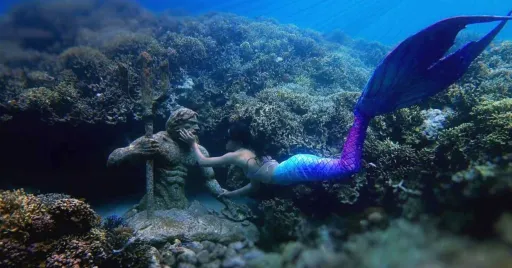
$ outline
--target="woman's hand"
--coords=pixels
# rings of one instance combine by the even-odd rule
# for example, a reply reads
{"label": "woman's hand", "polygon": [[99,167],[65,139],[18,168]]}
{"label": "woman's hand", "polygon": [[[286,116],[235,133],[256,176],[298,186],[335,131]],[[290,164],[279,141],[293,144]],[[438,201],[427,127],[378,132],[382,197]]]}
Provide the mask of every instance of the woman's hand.
{"label": "woman's hand", "polygon": [[179,129],[180,139],[191,146],[196,142],[195,136],[189,131],[185,129]]}
{"label": "woman's hand", "polygon": [[219,199],[221,197],[229,197],[231,196],[231,192],[225,189],[221,189],[222,192],[218,195]]}

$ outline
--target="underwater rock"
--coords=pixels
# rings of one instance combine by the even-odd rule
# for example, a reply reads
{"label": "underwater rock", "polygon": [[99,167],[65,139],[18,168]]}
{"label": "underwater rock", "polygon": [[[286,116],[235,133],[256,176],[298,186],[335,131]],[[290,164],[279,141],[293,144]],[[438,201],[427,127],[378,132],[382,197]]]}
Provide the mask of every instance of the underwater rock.
{"label": "underwater rock", "polygon": [[195,200],[186,210],[175,209],[155,211],[155,216],[153,220],[148,220],[145,211],[140,212],[127,219],[127,224],[136,231],[136,236],[140,239],[154,245],[162,244],[177,239],[188,241],[192,240],[199,241],[207,240],[217,242],[233,242],[248,239],[256,242],[259,238],[259,233],[255,225],[243,223],[233,222],[229,220],[209,213],[207,209]]}
{"label": "underwater rock", "polygon": [[148,252],[149,259],[149,263],[148,267],[151,268],[164,268],[167,266],[162,266],[161,264],[162,260],[162,257],[157,249],[153,247],[151,247]]}
{"label": "underwater rock", "polygon": [[211,258],[215,259],[219,259],[225,257],[226,252],[227,248],[227,247],[221,244],[217,244],[213,249],[210,255]]}
{"label": "underwater rock", "polygon": [[196,266],[188,263],[181,263],[176,267],[181,268],[196,268]]}
{"label": "underwater rock", "polygon": [[193,265],[197,263],[198,259],[197,260],[197,255],[192,251],[187,251],[179,255],[177,259],[179,262],[193,264]]}
{"label": "underwater rock", "polygon": [[172,252],[166,251],[164,252],[162,252],[162,258],[163,262],[172,267],[174,266],[177,261],[176,258]]}
{"label": "underwater rock", "polygon": [[238,256],[235,257],[227,259],[222,263],[222,267],[225,268],[232,268],[245,267],[246,265],[246,264],[245,260]]}
{"label": "underwater rock", "polygon": [[205,241],[201,242],[201,243],[204,249],[209,251],[213,251],[213,250],[215,247],[215,243],[214,243],[210,241]]}
{"label": "underwater rock", "polygon": [[228,248],[232,249],[238,252],[239,251],[244,248],[245,244],[239,241],[236,242],[232,243],[228,245]]}
{"label": "underwater rock", "polygon": [[249,260],[259,258],[263,256],[265,254],[262,251],[257,249],[254,249],[247,252],[243,255],[244,259]]}
{"label": "underwater rock", "polygon": [[216,260],[216,261],[211,262],[207,264],[200,266],[203,268],[217,268],[221,267],[221,263],[220,260]]}
{"label": "underwater rock", "polygon": [[429,109],[420,113],[425,117],[422,127],[422,133],[427,139],[431,140],[435,140],[437,137],[439,132],[444,128],[444,124],[448,116],[453,112],[450,110],[444,111],[437,109]]}
{"label": "underwater rock", "polygon": [[186,247],[193,251],[193,252],[197,254],[198,253],[204,249],[203,245],[199,242],[195,241],[193,241],[189,243],[184,243]]}
{"label": "underwater rock", "polygon": [[282,254],[283,262],[286,263],[292,263],[297,259],[298,259],[300,255],[304,249],[304,245],[303,245],[299,242],[290,242],[283,247]]}
{"label": "underwater rock", "polygon": [[[209,241],[204,241],[200,242],[196,241],[182,243],[179,239],[175,239],[173,244],[168,243],[159,250],[164,258],[163,264],[172,267],[191,267],[212,268],[229,267],[233,268],[240,267],[266,267],[264,266],[252,266],[247,263],[258,258],[264,258],[265,254],[260,250],[254,247],[254,243],[248,240],[240,241],[228,244],[222,242],[216,243]],[[200,252],[195,253],[194,249],[200,244],[203,248]]]}
{"label": "underwater rock", "polygon": [[502,240],[510,245],[512,245],[512,213],[508,212],[504,212],[495,224],[494,227],[496,231],[500,236]]}
{"label": "underwater rock", "polygon": [[276,253],[268,253],[270,254],[265,254],[258,258],[252,259],[247,262],[247,267],[256,268],[276,268],[283,267],[281,263],[282,261],[282,256]]}
{"label": "underwater rock", "polygon": [[197,259],[200,264],[204,264],[209,262],[210,258],[209,259],[209,254],[207,250],[203,250],[197,254]]}
{"label": "underwater rock", "polygon": [[321,267],[330,268],[341,267],[343,262],[341,258],[340,254],[330,250],[325,250],[321,248],[317,249],[313,249],[305,250],[301,255],[296,262],[292,267]]}

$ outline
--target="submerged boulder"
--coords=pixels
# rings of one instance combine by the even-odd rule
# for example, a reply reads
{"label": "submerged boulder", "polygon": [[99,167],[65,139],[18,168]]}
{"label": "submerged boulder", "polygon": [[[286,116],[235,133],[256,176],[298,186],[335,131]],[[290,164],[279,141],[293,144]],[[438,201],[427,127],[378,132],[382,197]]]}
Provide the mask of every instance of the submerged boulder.
{"label": "submerged boulder", "polygon": [[205,240],[226,243],[244,240],[257,241],[259,238],[259,232],[254,224],[247,221],[243,222],[234,222],[213,213],[196,201],[195,201],[186,209],[181,209],[159,210],[155,211],[154,218],[150,220],[146,216],[146,211],[136,213],[127,219],[127,224],[136,231],[136,236],[140,239],[153,245],[162,245],[167,242],[171,242],[177,239],[184,241],[201,241]]}

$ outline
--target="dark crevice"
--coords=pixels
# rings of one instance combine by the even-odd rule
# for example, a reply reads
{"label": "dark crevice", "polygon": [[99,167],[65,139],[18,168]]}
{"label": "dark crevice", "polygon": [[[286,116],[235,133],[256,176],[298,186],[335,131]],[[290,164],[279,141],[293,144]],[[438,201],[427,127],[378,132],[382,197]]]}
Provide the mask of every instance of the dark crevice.
{"label": "dark crevice", "polygon": [[68,124],[62,124],[48,125],[35,115],[19,114],[15,118],[0,125],[0,148],[2,148],[0,172],[1,179],[0,189],[25,187],[28,191],[53,192],[59,192],[86,199],[91,204],[114,200],[119,197],[143,192],[144,187],[144,166],[126,165],[121,168],[107,168],[106,163],[108,156],[115,148],[125,146],[131,141],[141,135],[144,128],[140,122],[134,121],[119,125],[96,124],[92,125],[86,124],[75,126]]}

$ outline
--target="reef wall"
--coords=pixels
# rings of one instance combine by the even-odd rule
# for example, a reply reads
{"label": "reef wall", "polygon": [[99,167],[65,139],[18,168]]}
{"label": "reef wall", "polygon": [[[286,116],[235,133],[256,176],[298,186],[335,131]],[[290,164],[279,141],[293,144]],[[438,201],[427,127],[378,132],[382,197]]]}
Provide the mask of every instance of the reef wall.
{"label": "reef wall", "polygon": [[[215,156],[223,153],[223,138],[229,122],[240,120],[249,121],[262,149],[280,161],[296,153],[306,152],[327,156],[337,156],[352,121],[352,108],[371,72],[389,49],[381,45],[351,38],[338,31],[325,34],[281,24],[270,19],[251,20],[230,14],[212,13],[194,17],[150,13],[134,4],[122,1],[94,1],[68,2],[48,1],[44,3],[21,5],[10,11],[0,23],[3,30],[0,53],[0,143],[3,149],[1,173],[13,182],[67,192],[92,199],[90,189],[99,189],[104,198],[134,191],[143,186],[143,172],[107,170],[103,162],[110,151],[143,134],[139,55],[146,51],[151,57],[152,85],[158,97],[155,101],[156,129],[163,129],[163,122],[172,110],[181,105],[198,111],[202,127],[199,136],[202,144]],[[266,226],[270,236],[285,229],[284,241],[298,237],[293,228],[304,218],[323,218],[333,213],[345,215],[361,213],[368,205],[383,208],[391,215],[417,220],[427,215],[439,217],[441,226],[453,231],[486,236],[494,234],[492,223],[505,211],[510,210],[512,134],[512,57],[512,43],[506,42],[494,45],[474,62],[465,76],[445,92],[419,105],[377,118],[371,122],[365,147],[363,171],[346,183],[319,183],[289,187],[268,186],[254,197],[262,202],[260,206],[264,217],[288,219],[280,226]],[[219,172],[219,181],[231,187],[244,183],[235,169]],[[458,40],[458,45],[472,37],[467,35]],[[115,188],[122,184],[129,188]]]}

